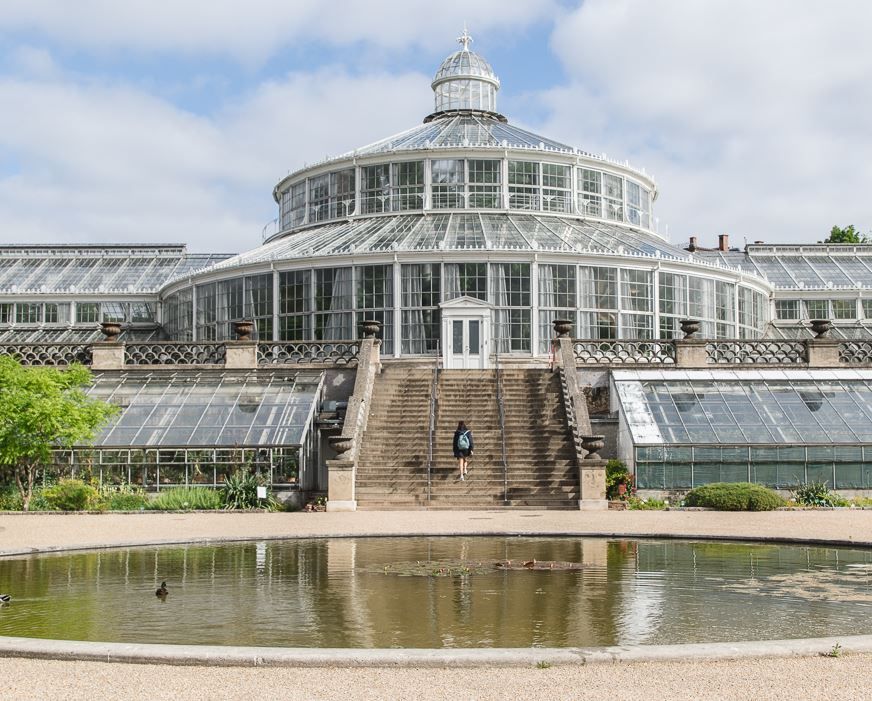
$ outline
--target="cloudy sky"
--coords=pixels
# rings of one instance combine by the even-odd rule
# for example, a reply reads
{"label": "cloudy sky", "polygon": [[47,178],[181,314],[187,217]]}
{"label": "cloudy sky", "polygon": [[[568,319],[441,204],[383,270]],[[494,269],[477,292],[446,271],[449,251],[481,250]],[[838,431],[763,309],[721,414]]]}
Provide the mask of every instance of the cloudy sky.
{"label": "cloudy sky", "polygon": [[623,160],[656,175],[660,190],[655,212],[675,243],[695,234],[712,244],[717,233],[731,233],[732,241],[811,242],[824,238],[833,223],[872,229],[872,4],[866,0],[703,0],[441,0],[437,3],[412,0],[251,0],[2,0],[0,7],[0,243],[185,242],[195,251],[237,252],[257,246],[263,225],[277,215],[271,188],[287,172],[416,125],[433,108],[429,80],[466,22],[476,40],[472,47],[490,60],[502,80],[499,108],[515,123],[587,150]]}

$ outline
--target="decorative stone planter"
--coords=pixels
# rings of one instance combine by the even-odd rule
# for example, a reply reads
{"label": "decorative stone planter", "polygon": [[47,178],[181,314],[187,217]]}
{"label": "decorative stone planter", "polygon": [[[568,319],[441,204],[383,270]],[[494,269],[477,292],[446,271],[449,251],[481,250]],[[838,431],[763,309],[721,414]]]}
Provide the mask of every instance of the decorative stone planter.
{"label": "decorative stone planter", "polygon": [[828,334],[832,327],[832,322],[828,319],[814,319],[810,321],[812,331],[815,333],[815,338],[824,338],[828,336]]}
{"label": "decorative stone planter", "polygon": [[552,323],[555,331],[559,337],[565,337],[570,335],[572,330],[573,322],[567,319],[554,319]]}
{"label": "decorative stone planter", "polygon": [[584,459],[587,460],[597,460],[601,459],[599,452],[605,446],[604,435],[590,435],[588,436],[581,436],[582,447],[587,453]]}
{"label": "decorative stone planter", "polygon": [[360,327],[364,338],[373,338],[377,337],[383,324],[377,320],[369,319],[361,321]]}
{"label": "decorative stone planter", "polygon": [[239,341],[250,341],[255,327],[253,321],[244,320],[240,321],[236,321],[232,322],[233,331]]}
{"label": "decorative stone planter", "polygon": [[118,342],[118,338],[121,332],[121,324],[116,322],[101,322],[101,331],[105,338],[103,339],[107,342],[114,343]]}
{"label": "decorative stone planter", "polygon": [[347,452],[351,449],[353,443],[353,439],[349,437],[339,436],[330,436],[328,440],[331,446],[338,455],[341,455]]}
{"label": "decorative stone planter", "polygon": [[684,338],[691,338],[700,331],[700,323],[698,320],[690,319],[681,319],[680,324],[681,330],[684,334]]}

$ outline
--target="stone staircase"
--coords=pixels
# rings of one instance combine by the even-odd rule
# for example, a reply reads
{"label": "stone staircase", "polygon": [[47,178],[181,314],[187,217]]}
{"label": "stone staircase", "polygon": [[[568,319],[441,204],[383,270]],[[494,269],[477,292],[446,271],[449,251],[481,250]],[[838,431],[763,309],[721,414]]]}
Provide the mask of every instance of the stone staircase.
{"label": "stone staircase", "polygon": [[[472,509],[506,507],[525,508],[576,509],[579,492],[574,448],[561,399],[559,375],[546,370],[509,369],[502,372],[508,470],[504,469],[495,370],[448,370],[439,373],[438,404],[430,501],[427,497],[427,463],[430,387],[433,368],[387,366],[376,381],[367,426],[360,451],[356,490],[359,509],[422,508]],[[452,450],[453,435],[458,421],[463,419],[473,432],[475,447],[467,480],[460,483]]]}

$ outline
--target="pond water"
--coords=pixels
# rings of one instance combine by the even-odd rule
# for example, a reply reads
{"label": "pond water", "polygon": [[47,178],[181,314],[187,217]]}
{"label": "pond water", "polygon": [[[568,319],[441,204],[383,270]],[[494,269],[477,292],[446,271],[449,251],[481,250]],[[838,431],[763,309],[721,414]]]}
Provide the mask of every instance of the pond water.
{"label": "pond water", "polygon": [[[13,595],[11,604],[0,607],[0,635],[97,641],[300,647],[409,647],[413,648],[602,646],[792,638],[872,633],[872,551],[840,548],[705,542],[574,538],[456,537],[319,539],[140,548],[0,559],[0,591]],[[163,600],[154,593],[164,579],[169,593]]]}

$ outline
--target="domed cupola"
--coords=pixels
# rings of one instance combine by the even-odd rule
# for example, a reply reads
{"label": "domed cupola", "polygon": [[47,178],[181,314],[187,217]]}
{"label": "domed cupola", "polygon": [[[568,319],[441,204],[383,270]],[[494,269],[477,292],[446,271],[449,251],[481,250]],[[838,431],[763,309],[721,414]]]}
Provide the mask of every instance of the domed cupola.
{"label": "domed cupola", "polygon": [[464,28],[464,32],[457,40],[463,47],[445,59],[438,70],[431,85],[435,94],[435,112],[424,121],[429,121],[445,113],[455,113],[459,111],[470,111],[491,113],[496,117],[496,94],[500,86],[500,82],[488,61],[468,48],[473,39]]}

